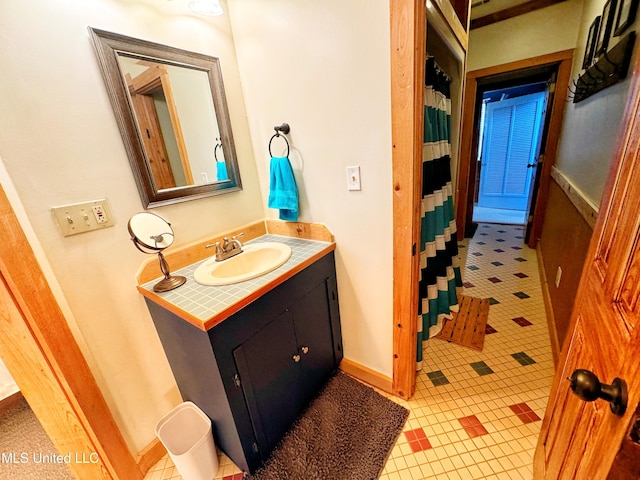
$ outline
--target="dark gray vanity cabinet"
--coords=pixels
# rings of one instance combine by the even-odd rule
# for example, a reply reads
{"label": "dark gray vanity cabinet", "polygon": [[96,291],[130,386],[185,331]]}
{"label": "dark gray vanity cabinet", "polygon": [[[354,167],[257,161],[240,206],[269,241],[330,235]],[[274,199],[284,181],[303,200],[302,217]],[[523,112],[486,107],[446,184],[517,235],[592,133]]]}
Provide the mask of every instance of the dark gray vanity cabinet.
{"label": "dark gray vanity cabinet", "polygon": [[206,332],[201,330],[150,300],[146,299],[152,317],[183,398],[195,402],[212,420],[216,444],[242,469],[253,473],[337,368],[343,355],[333,251],[323,257]]}

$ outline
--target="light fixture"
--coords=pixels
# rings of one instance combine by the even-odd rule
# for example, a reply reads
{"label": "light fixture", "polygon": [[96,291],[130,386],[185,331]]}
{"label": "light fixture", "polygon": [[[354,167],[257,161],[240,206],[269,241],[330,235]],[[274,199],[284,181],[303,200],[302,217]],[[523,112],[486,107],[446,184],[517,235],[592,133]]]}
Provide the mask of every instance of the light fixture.
{"label": "light fixture", "polygon": [[223,14],[223,10],[218,0],[192,0],[188,5],[192,12],[202,15],[211,16],[218,16]]}

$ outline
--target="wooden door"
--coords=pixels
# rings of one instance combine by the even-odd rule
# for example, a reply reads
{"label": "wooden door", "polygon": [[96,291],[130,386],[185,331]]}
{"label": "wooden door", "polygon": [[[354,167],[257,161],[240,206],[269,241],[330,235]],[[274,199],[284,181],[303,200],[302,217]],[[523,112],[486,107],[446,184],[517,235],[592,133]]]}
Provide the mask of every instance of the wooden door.
{"label": "wooden door", "polygon": [[157,115],[153,99],[150,95],[137,94],[132,92],[131,97],[133,107],[140,131],[140,136],[143,142],[149,165],[156,190],[161,190],[177,186],[171,166],[164,138]]}
{"label": "wooden door", "polygon": [[[535,455],[534,473],[536,479],[619,479],[640,477],[640,463],[637,452],[630,466],[622,463],[626,448],[631,442],[629,434],[640,399],[640,242],[640,161],[638,157],[640,150],[640,73],[636,67],[629,100],[617,151],[611,169],[573,310],[570,329],[557,370]],[[571,392],[567,379],[575,369],[588,369],[597,375],[601,382],[609,384],[617,377],[626,381],[628,389],[628,408],[622,417],[614,415],[606,401],[584,402]]]}
{"label": "wooden door", "polygon": [[544,117],[544,102],[546,94],[542,92],[490,103],[486,107],[486,113],[478,205],[484,207],[526,211],[528,206],[533,175],[538,155]]}
{"label": "wooden door", "polygon": [[[125,76],[136,120],[154,182],[156,190],[160,190],[179,186],[194,185],[194,182],[183,132],[168,70],[165,65],[159,65],[154,62],[147,62],[139,61],[137,63],[146,64],[148,68],[133,79],[128,72]],[[166,106],[160,114],[157,108],[156,98]],[[166,119],[161,124],[160,117]]]}

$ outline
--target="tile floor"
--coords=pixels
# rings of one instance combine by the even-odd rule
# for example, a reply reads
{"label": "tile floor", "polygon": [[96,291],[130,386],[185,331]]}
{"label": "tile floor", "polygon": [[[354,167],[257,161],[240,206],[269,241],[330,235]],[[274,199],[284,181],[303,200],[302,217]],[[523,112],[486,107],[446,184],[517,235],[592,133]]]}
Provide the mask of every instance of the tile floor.
{"label": "tile floor", "polygon": [[[477,351],[438,339],[431,339],[424,353],[424,368],[418,375],[415,395],[408,402],[390,397],[410,410],[410,415],[382,473],[380,480],[442,479],[447,480],[489,479],[528,480],[532,479],[532,460],[551,385],[554,370],[535,252],[524,245],[522,226],[481,224],[473,239],[467,239],[459,245],[461,260],[464,270],[465,294],[489,299],[491,304],[483,352]],[[144,480],[177,480],[181,478],[169,458],[165,457],[149,471]],[[216,480],[241,480],[242,474],[226,456],[222,455]]]}

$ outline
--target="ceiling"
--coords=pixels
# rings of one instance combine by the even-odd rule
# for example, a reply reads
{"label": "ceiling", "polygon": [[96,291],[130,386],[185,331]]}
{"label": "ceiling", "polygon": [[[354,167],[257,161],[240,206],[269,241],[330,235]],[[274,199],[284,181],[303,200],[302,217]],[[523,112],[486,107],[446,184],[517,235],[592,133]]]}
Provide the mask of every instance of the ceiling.
{"label": "ceiling", "polygon": [[471,0],[471,18],[474,19],[498,12],[527,2],[530,0]]}
{"label": "ceiling", "polygon": [[477,28],[501,21],[561,2],[567,0],[471,0],[471,29]]}

